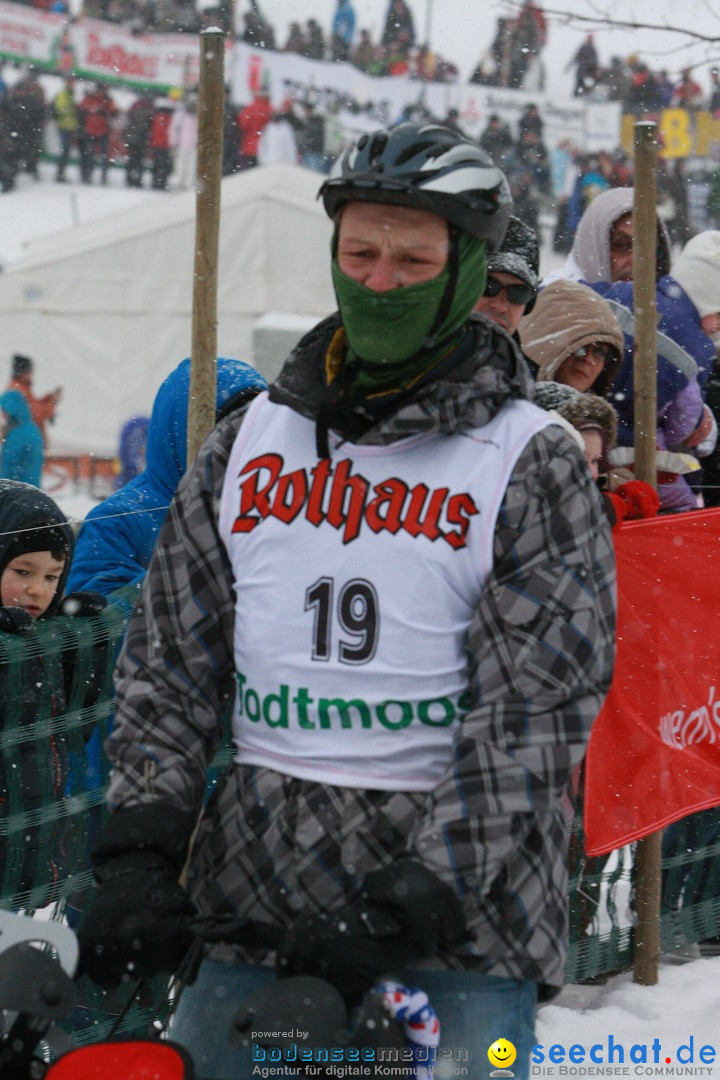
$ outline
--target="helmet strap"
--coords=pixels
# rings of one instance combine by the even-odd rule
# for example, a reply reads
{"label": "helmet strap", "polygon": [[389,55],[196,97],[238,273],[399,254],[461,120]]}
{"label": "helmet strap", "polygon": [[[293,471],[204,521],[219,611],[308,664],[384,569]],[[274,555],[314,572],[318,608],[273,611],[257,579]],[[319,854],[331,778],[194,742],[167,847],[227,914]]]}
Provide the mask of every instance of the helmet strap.
{"label": "helmet strap", "polygon": [[427,339],[422,348],[415,356],[420,356],[427,351],[434,350],[439,343],[435,336],[447,318],[451,307],[458,281],[460,256],[459,243],[459,229],[448,222],[449,242],[448,267],[448,278],[445,290],[441,299]]}

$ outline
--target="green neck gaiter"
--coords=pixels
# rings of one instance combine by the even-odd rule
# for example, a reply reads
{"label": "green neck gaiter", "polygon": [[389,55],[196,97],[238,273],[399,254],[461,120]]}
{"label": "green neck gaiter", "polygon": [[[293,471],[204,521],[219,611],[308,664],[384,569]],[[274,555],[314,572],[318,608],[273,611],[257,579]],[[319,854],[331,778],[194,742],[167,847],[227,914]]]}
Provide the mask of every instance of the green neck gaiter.
{"label": "green neck gaiter", "polygon": [[344,364],[352,363],[353,373],[348,389],[354,395],[366,395],[391,390],[401,390],[448,352],[454,334],[459,334],[485,287],[487,264],[485,242],[461,232],[455,242],[459,245],[457,278],[448,310],[440,325],[428,340],[451,276],[450,261],[441,274],[427,282],[378,293],[351,279],[341,271],[333,257],[332,275],[340,313],[349,346]]}

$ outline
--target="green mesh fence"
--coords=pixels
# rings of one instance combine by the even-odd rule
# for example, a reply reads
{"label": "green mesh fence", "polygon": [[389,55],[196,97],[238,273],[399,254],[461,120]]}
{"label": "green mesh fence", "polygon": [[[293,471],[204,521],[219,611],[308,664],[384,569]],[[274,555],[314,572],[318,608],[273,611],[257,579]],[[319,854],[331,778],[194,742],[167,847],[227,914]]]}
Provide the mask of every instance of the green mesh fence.
{"label": "green mesh fence", "polygon": [[[2,682],[3,722],[0,728],[0,907],[31,912],[40,909],[77,927],[86,908],[92,879],[88,852],[103,820],[108,763],[100,749],[93,769],[88,769],[87,739],[101,745],[113,721],[113,667],[138,590],[130,588],[113,595],[111,605],[99,616],[89,619],[59,618],[37,626],[25,637],[0,634],[0,678]],[[633,850],[629,847],[597,859],[585,856],[580,819],[574,822],[570,853],[570,949],[565,980],[571,982],[594,979],[632,964],[634,908]],[[720,811],[704,811],[668,828],[663,838],[662,947],[664,952],[720,934]],[[127,987],[108,995],[86,982],[69,1029],[80,1042],[107,1037],[130,995]],[[167,1011],[167,981],[159,978],[144,989],[117,1030],[138,1033]],[[231,758],[228,739],[212,764],[208,789]]]}

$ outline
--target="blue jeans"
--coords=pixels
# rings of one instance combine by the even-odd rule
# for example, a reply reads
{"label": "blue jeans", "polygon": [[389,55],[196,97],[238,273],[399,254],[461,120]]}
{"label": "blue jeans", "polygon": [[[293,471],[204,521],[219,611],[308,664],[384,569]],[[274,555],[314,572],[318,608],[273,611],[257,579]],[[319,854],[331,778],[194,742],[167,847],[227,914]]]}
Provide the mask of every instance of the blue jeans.
{"label": "blue jeans", "polygon": [[[436,1067],[436,1079],[486,1080],[493,1068],[488,1059],[488,1048],[498,1039],[510,1040],[517,1050],[517,1058],[511,1068],[516,1080],[526,1080],[529,1076],[529,1056],[534,1043],[534,1028],[537,988],[534,982],[466,972],[433,970],[401,973],[402,981],[425,991],[440,1020],[441,1040]],[[187,1048],[194,1058],[198,1080],[252,1080],[253,1070],[258,1068],[251,1049],[232,1045],[228,1039],[233,1019],[245,997],[276,979],[272,968],[241,964],[229,965],[206,959],[201,965],[196,982],[184,991],[168,1035]],[[269,1076],[279,1075],[285,1080],[302,1077],[282,1062],[275,1064],[267,1060],[258,1067],[270,1067]],[[352,1080],[353,1072],[347,1069],[346,1080]]]}

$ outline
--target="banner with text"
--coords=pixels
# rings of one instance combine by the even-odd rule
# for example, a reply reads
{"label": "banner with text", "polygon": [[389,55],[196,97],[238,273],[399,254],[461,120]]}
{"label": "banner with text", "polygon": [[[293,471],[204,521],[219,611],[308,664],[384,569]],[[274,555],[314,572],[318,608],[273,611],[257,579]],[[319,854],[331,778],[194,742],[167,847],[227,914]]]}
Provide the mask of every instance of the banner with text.
{"label": "banner with text", "polygon": [[425,109],[435,121],[444,119],[451,107],[458,109],[461,127],[472,138],[479,137],[493,112],[509,123],[513,136],[517,136],[517,122],[528,103],[537,104],[544,123],[544,141],[550,149],[567,138],[579,149],[613,149],[619,145],[621,129],[621,108],[619,104],[588,104],[574,98],[562,104],[544,94],[469,85],[426,82],[406,76],[370,77],[351,65],[312,60],[293,53],[274,53],[238,42],[235,47],[233,97],[239,104],[251,101],[254,93],[262,89],[278,108],[286,98],[302,103],[310,97],[323,114],[332,108],[338,110],[343,126],[354,132],[390,124],[412,111]]}
{"label": "banner with text", "polygon": [[509,125],[512,135],[517,137],[518,120],[529,103],[537,105],[543,122],[543,140],[548,148],[553,148],[568,139],[576,148],[587,151],[612,150],[620,144],[622,111],[619,103],[588,103],[576,98],[560,101],[544,93],[535,93],[484,86],[466,85],[461,88],[460,122],[469,136],[478,138],[487,124],[489,116],[494,114]]}
{"label": "banner with text", "polygon": [[159,88],[196,85],[199,77],[199,37],[193,34],[177,34],[136,36],[122,26],[98,20],[82,18],[70,21],[66,15],[41,12],[29,7],[0,0],[0,56],[33,63],[45,69],[134,86]]}
{"label": "banner with text", "polygon": [[436,119],[443,119],[451,107],[458,108],[461,88],[459,84],[435,83],[416,80],[406,76],[384,77],[369,76],[352,65],[310,59],[294,53],[277,52],[251,47],[241,41],[235,44],[233,98],[239,104],[249,103],[258,90],[265,92],[274,106],[280,106],[288,97],[299,104],[311,99],[321,113],[331,110],[357,115],[360,130],[378,128],[396,122],[406,110],[424,108]]}
{"label": "banner with text", "polygon": [[[544,143],[551,150],[566,139],[581,151],[612,150],[622,143],[630,147],[634,118],[623,114],[620,103],[592,103],[569,97],[563,101],[544,93],[519,91],[471,84],[426,82],[406,76],[371,77],[350,65],[312,60],[297,54],[258,49],[226,40],[228,78],[236,104],[246,104],[258,88],[265,88],[277,107],[288,97],[300,103],[312,97],[322,113],[334,108],[341,126],[348,136],[393,123],[407,114],[421,115],[423,110],[435,120],[442,120],[451,108],[457,108],[464,131],[477,139],[494,112],[509,124],[515,138],[520,115],[529,102],[537,105],[544,123]],[[162,90],[196,85],[199,77],[199,38],[194,34],[136,35],[120,25],[84,17],[74,18],[0,0],[0,58],[33,63],[47,70],[139,88]],[[700,110],[666,109],[659,116],[665,157],[705,156],[720,140],[720,119]]]}
{"label": "banner with text", "polygon": [[720,548],[720,508],[627,523],[614,534],[618,571],[619,614],[616,667],[610,693],[592,731],[586,762],[584,827],[588,855],[602,854],[647,835],[695,811],[720,805],[720,634],[716,625],[720,608],[720,576],[717,565]]}

